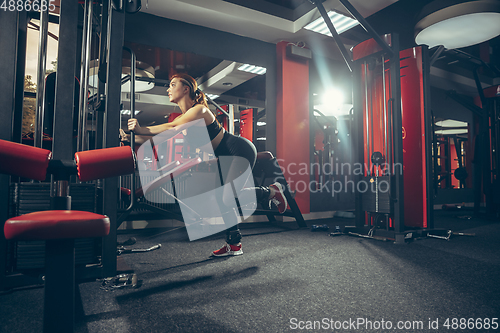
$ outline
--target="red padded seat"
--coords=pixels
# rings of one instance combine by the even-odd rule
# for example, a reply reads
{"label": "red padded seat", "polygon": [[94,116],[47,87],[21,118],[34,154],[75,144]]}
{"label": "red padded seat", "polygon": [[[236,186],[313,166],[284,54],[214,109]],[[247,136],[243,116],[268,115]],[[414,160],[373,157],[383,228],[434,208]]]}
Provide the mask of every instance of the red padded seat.
{"label": "red padded seat", "polygon": [[5,239],[22,240],[41,240],[60,239],[101,237],[109,234],[110,226],[110,221],[107,216],[84,211],[64,210],[52,210],[31,213],[12,218],[6,221],[4,228]]}
{"label": "red padded seat", "polygon": [[263,151],[265,152],[258,152],[257,155],[257,160],[272,160],[274,157],[272,153],[268,151]]}

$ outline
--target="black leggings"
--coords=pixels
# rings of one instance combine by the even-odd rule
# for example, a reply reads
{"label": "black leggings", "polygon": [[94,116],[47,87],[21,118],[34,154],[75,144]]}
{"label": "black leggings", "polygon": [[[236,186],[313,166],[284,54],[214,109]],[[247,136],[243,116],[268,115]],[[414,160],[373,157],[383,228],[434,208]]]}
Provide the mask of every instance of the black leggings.
{"label": "black leggings", "polygon": [[[216,157],[223,156],[237,156],[245,158],[249,163],[252,170],[256,161],[257,152],[254,144],[245,138],[233,135],[225,131],[223,138],[214,152]],[[229,183],[246,171],[241,169],[247,166],[240,165],[236,160],[228,167],[223,176],[225,183]],[[226,242],[233,245],[238,244],[241,239],[241,234],[236,223],[236,225],[226,230]],[[258,202],[268,201],[270,192],[268,187],[260,187],[244,190],[254,190]],[[234,210],[225,210],[228,212],[223,214],[224,220],[230,223],[231,220],[238,219],[237,214]],[[225,202],[224,198],[218,198],[219,204],[226,207],[228,206]],[[223,193],[226,195],[232,195],[232,193]]]}

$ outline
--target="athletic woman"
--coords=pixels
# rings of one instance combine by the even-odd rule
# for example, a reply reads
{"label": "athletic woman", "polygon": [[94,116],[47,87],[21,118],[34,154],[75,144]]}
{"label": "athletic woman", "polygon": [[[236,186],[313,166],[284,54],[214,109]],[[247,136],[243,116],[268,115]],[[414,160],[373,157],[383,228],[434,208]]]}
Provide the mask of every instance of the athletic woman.
{"label": "athletic woman", "polygon": [[[128,119],[128,129],[136,134],[136,143],[142,143],[149,138],[168,130],[178,131],[184,128],[186,124],[200,119],[204,120],[215,156],[237,156],[245,158],[249,162],[251,169],[254,166],[257,154],[255,146],[247,139],[227,133],[209,109],[206,99],[205,94],[198,89],[196,80],[189,75],[180,73],[172,76],[167,91],[169,100],[179,106],[182,114],[171,122],[158,125],[141,127],[136,119]],[[268,187],[260,187],[254,188],[257,200],[261,202],[266,201],[275,205],[280,213],[285,212],[287,205],[282,184],[276,182]],[[236,223],[231,223],[235,226],[226,230],[226,244],[220,249],[211,254],[216,257],[242,254],[241,234]],[[244,171],[235,159],[229,167],[225,179],[226,184],[233,181]],[[230,201],[234,202],[234,195],[230,186],[225,186],[222,200],[222,204],[230,208]],[[236,212],[228,208],[222,218],[226,219],[237,219]],[[123,142],[128,140],[130,136],[120,129]],[[187,141],[193,143],[189,141],[189,127]]]}

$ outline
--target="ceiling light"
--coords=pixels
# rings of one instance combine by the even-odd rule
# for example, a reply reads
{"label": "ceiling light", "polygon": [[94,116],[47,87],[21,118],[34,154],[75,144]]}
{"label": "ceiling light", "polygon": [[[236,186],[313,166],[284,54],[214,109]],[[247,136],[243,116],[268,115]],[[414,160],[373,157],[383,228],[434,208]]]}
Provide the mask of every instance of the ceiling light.
{"label": "ceiling light", "polygon": [[418,45],[426,44],[431,48],[435,46],[443,45],[446,49],[452,49],[466,47],[487,41],[499,35],[500,35],[500,1],[494,0],[454,0],[450,6],[448,1],[435,0],[424,7],[420,14],[415,27],[415,40]]}
{"label": "ceiling light", "polygon": [[266,122],[264,122],[258,121],[256,125],[259,126],[265,126],[266,124]]}
{"label": "ceiling light", "polygon": [[448,119],[446,120],[438,121],[434,124],[437,126],[442,127],[455,127],[453,128],[462,127],[467,128],[468,123],[466,122],[459,121],[457,120]]}
{"label": "ceiling light", "polygon": [[[131,110],[122,110],[120,111],[121,115],[129,115],[131,114]],[[135,110],[135,115],[136,115],[142,112],[141,110]]]}
{"label": "ceiling light", "polygon": [[219,97],[219,95],[213,94],[207,94],[209,93],[205,94],[206,96],[212,100],[214,100]]}
{"label": "ceiling light", "polygon": [[261,141],[265,141],[266,139],[266,137],[259,137],[257,138],[256,139],[256,140]]}
{"label": "ceiling light", "polygon": [[[334,11],[329,11],[328,15],[336,30],[338,34],[340,34],[350,29],[359,24],[358,21],[342,14],[338,13]],[[319,18],[305,26],[304,28],[312,31],[330,36],[332,36],[330,31],[328,27],[323,19],[323,17],[319,17]]]}
{"label": "ceiling light", "polygon": [[434,132],[438,135],[450,135],[467,134],[468,132],[469,131],[465,128],[466,129],[447,129],[437,130]]}
{"label": "ceiling light", "polygon": [[266,73],[266,68],[258,66],[247,64],[245,64],[238,67],[238,71],[239,70],[255,74],[262,75]]}

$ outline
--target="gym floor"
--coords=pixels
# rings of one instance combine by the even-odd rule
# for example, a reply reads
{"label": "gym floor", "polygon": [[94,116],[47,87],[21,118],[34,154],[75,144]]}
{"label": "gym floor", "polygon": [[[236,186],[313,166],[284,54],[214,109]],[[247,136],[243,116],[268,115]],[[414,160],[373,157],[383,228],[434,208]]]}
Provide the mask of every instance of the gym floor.
{"label": "gym floor", "polygon": [[[138,242],[131,248],[146,248],[161,243],[163,247],[152,252],[123,254],[118,257],[139,277],[138,287],[109,290],[102,289],[102,281],[83,282],[78,285],[77,297],[76,332],[225,332],[360,331],[383,331],[404,332],[448,331],[446,323],[451,331],[479,331],[475,329],[461,330],[459,325],[470,318],[484,323],[500,315],[500,222],[475,217],[466,219],[468,212],[435,211],[435,227],[476,234],[474,237],[456,236],[447,241],[438,239],[426,238],[402,245],[348,236],[329,237],[329,232],[312,232],[308,229],[286,230],[270,226],[242,228],[244,254],[238,257],[210,259],[209,254],[223,244],[223,236],[219,235],[190,243],[183,228],[166,233],[164,228],[123,233],[118,236],[122,241],[134,236]],[[43,288],[34,288],[0,295],[0,332],[42,332]],[[308,225],[327,223],[330,227],[352,225],[354,220],[336,218],[330,220],[308,221]]]}

